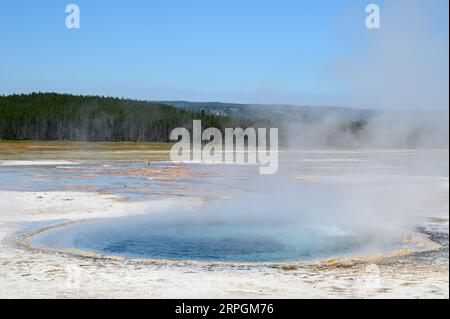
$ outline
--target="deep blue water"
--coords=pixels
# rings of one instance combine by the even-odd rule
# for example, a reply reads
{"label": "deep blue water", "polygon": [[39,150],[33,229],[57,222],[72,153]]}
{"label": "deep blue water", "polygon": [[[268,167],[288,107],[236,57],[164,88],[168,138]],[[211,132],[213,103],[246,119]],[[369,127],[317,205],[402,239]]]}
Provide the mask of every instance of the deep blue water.
{"label": "deep blue water", "polygon": [[362,252],[373,239],[366,235],[364,236],[332,230],[325,231],[320,229],[290,225],[209,223],[183,222],[179,223],[166,220],[156,220],[146,217],[135,217],[129,218],[86,222],[52,230],[38,235],[31,239],[31,245],[58,248],[73,248],[110,255],[116,255],[131,258],[152,258],[172,260],[251,262],[301,261],[349,255]]}

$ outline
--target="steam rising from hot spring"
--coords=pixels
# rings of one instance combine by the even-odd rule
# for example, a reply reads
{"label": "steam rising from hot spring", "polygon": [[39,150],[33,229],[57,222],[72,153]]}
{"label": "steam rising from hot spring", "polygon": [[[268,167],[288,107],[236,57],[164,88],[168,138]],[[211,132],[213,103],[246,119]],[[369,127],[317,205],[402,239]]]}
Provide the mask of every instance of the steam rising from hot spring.
{"label": "steam rising from hot spring", "polygon": [[[32,245],[56,248],[72,248],[133,258],[243,262],[276,262],[312,260],[395,251],[406,244],[401,240],[427,217],[448,216],[448,151],[350,151],[284,152],[278,175],[259,175],[256,166],[186,165],[193,170],[199,169],[204,173],[196,180],[185,181],[190,188],[203,190],[205,204],[188,208],[185,201],[173,199],[179,206],[156,210],[146,210],[145,205],[138,206],[144,211],[135,211],[140,216],[113,219],[90,221],[44,232],[34,237]],[[446,185],[447,195],[443,194]]]}
{"label": "steam rising from hot spring", "polygon": [[[324,168],[310,169],[310,175],[302,176],[307,161],[293,164],[288,161],[281,162],[279,174],[270,176],[262,176],[255,173],[245,179],[231,179],[225,187],[236,189],[225,198],[211,202],[200,208],[182,208],[159,214],[149,214],[154,223],[169,224],[218,224],[241,225],[294,225],[319,228],[323,230],[373,234],[386,234],[394,232],[404,232],[406,228],[411,230],[425,217],[442,213],[442,208],[436,201],[437,187],[448,182],[448,166],[444,165],[433,167],[426,157],[422,159],[411,153],[412,160],[407,153],[406,158],[397,161],[407,161],[414,167],[402,168],[401,173],[387,173],[382,169],[376,167],[384,164],[380,161],[366,163],[357,159],[351,168],[343,169],[343,173],[326,174]],[[319,155],[317,160],[323,159],[326,165],[339,167],[340,162],[328,155],[324,157]],[[438,152],[438,158],[443,157],[442,164],[448,156],[448,151]],[[213,188],[209,196],[223,197],[220,189],[215,194]],[[296,161],[307,156],[303,154],[295,154]],[[397,152],[388,152],[394,158]],[[326,164],[327,157],[330,162]]]}
{"label": "steam rising from hot spring", "polygon": [[257,194],[253,193],[209,204],[200,209],[182,210],[149,217],[155,222],[165,224],[222,224],[237,225],[241,224],[254,225],[295,225],[313,227],[322,227],[323,229],[370,233],[384,232],[413,225],[426,210],[427,196],[420,188],[406,184],[400,185],[394,181],[390,181],[391,185],[386,185],[382,182],[369,182],[362,188],[360,183],[355,185],[344,187],[333,185],[313,184],[307,185],[290,182],[281,182],[276,183],[267,181],[268,188]]}

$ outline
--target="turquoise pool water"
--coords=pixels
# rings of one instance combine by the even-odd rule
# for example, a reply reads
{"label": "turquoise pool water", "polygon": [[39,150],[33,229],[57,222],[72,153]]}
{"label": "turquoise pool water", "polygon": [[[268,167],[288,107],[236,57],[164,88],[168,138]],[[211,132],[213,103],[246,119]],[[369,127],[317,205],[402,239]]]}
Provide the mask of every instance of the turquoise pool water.
{"label": "turquoise pool water", "polygon": [[40,234],[30,239],[31,245],[39,247],[64,248],[74,248],[103,254],[121,256],[129,258],[143,258],[173,260],[185,260],[221,262],[272,262],[303,261],[350,255],[360,253],[374,241],[370,236],[343,232],[336,229],[325,229],[289,224],[280,224],[276,225],[260,223],[244,224],[222,223],[176,222],[163,219],[144,217],[132,217],[134,218],[91,221],[58,228]]}

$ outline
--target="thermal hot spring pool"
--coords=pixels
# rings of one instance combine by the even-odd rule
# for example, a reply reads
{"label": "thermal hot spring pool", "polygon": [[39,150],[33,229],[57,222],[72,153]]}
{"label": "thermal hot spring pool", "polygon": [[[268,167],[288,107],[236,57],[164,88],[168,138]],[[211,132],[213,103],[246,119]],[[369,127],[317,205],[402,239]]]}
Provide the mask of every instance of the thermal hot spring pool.
{"label": "thermal hot spring pool", "polygon": [[30,238],[29,243],[34,247],[64,249],[68,248],[107,255],[122,256],[128,258],[140,258],[170,260],[184,260],[214,262],[282,262],[315,260],[358,255],[376,252],[391,251],[400,247],[401,237],[377,238],[371,235],[346,232],[333,227],[306,227],[293,224],[243,223],[239,224],[215,222],[179,222],[154,219],[146,217],[97,220],[72,224],[42,232]]}

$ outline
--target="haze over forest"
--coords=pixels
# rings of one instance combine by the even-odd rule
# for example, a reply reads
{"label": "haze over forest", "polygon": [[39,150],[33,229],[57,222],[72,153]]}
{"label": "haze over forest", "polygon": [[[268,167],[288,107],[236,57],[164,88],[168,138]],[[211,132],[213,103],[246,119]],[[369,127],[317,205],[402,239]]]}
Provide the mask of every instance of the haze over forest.
{"label": "haze over forest", "polygon": [[202,121],[203,128],[215,127],[224,132],[225,127],[240,128],[275,127],[279,128],[280,142],[281,146],[300,147],[366,147],[387,148],[448,147],[448,121],[430,112],[419,116],[405,112],[393,114],[378,111],[337,107],[317,107],[278,105],[252,105],[231,103],[171,101],[155,102],[96,96],[79,96],[67,94],[47,93],[34,93],[18,95],[0,96],[0,140],[35,140],[50,141],[61,140],[84,141],[98,141],[169,142],[170,131],[177,127],[192,128],[192,120],[197,119]]}

